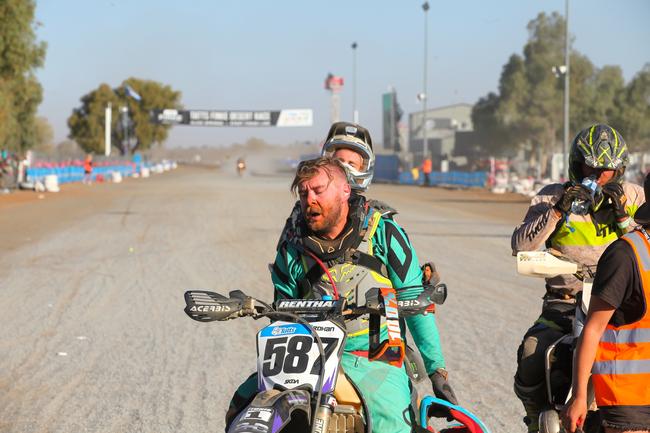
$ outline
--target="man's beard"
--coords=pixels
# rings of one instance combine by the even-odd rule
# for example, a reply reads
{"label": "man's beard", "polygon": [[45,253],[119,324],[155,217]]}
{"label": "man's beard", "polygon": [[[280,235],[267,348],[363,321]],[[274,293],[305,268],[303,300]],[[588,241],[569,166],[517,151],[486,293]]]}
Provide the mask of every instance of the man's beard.
{"label": "man's beard", "polygon": [[[336,224],[341,214],[342,204],[337,202],[329,209],[326,216],[324,216],[322,208],[319,207],[314,209],[319,212],[322,217],[322,219],[316,222],[310,222],[307,218],[306,223],[308,228],[315,234],[319,236],[327,234]],[[309,213],[310,209],[311,208],[307,208],[306,213]]]}

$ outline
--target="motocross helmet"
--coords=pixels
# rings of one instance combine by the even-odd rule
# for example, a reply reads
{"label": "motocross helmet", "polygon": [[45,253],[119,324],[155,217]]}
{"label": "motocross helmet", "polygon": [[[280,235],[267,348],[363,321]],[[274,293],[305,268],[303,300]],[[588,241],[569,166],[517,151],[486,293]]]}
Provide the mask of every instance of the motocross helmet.
{"label": "motocross helmet", "polygon": [[336,122],[331,126],[322,150],[322,156],[327,156],[332,157],[336,151],[343,148],[351,150],[361,155],[363,160],[362,167],[358,170],[352,167],[348,164],[343,163],[348,171],[348,180],[352,189],[360,191],[365,191],[371,182],[374,172],[375,157],[372,147],[372,141],[369,131],[365,128],[359,125],[348,122]]}
{"label": "motocross helmet", "polygon": [[608,169],[616,171],[613,181],[622,182],[625,168],[629,161],[629,154],[627,146],[622,136],[613,128],[605,124],[595,124],[578,133],[571,146],[569,158],[569,177],[572,182],[579,183],[583,180],[582,163],[590,167],[598,169]]}

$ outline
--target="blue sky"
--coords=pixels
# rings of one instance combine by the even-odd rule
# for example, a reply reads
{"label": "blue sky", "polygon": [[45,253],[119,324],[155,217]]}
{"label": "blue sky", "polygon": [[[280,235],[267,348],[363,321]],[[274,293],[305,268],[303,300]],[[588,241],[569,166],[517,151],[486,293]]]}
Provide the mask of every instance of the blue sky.
{"label": "blue sky", "polygon": [[[381,95],[392,85],[406,114],[420,109],[415,97],[422,89],[424,21],[421,1],[345,0],[314,1],[304,0],[250,1],[87,0],[37,0],[38,39],[48,42],[45,66],[36,73],[44,89],[44,100],[38,112],[52,123],[57,143],[68,135],[66,121],[82,96],[104,82],[114,87],[130,76],[163,82],[182,92],[182,104],[189,109],[248,109],[313,108],[315,126],[304,128],[226,128],[175,126],[170,133],[167,146],[218,145],[241,142],[254,135],[275,143],[323,139],[329,126],[329,96],[322,86],[328,72],[343,76],[347,82],[341,94],[343,120],[352,118],[352,42],[357,41],[357,101],[361,124],[368,126],[378,142],[381,138]],[[528,37],[526,26],[540,11],[564,13],[564,0],[432,1],[429,13],[429,107],[464,102],[472,103],[497,87],[502,67],[512,53],[520,53]],[[626,80],[630,80],[650,59],[650,0],[570,0],[570,23],[576,49],[589,57],[596,66],[621,65]]]}

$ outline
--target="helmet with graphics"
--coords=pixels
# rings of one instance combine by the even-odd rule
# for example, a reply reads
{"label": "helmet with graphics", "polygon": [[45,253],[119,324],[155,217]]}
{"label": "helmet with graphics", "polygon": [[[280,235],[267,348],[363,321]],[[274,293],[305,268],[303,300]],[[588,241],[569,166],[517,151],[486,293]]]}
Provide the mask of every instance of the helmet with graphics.
{"label": "helmet with graphics", "polygon": [[352,188],[359,191],[365,191],[371,183],[374,172],[375,157],[372,147],[372,140],[369,131],[360,125],[348,122],[336,122],[331,126],[322,150],[322,156],[339,157],[336,151],[343,150],[350,150],[357,154],[361,157],[358,164],[347,161],[346,158],[341,158],[348,171],[349,181]]}
{"label": "helmet with graphics", "polygon": [[595,124],[578,132],[571,146],[569,158],[569,177],[572,182],[580,183],[584,177],[582,167],[583,162],[587,166],[598,169],[616,170],[614,181],[622,182],[625,168],[629,161],[629,154],[627,146],[621,134],[613,128],[605,124]]}

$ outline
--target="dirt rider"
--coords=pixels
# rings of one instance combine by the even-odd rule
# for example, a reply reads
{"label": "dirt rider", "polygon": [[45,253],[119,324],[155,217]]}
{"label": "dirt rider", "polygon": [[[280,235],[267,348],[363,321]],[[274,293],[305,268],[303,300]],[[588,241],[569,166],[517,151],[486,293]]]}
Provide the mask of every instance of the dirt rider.
{"label": "dirt rider", "polygon": [[[371,136],[368,130],[359,124],[342,121],[332,124],[322,149],[322,156],[330,156],[340,160],[348,170],[348,180],[352,190],[352,194],[364,194],[371,184],[374,172],[375,155],[373,150]],[[423,284],[430,284],[437,285],[441,280],[440,275],[432,261],[421,266]],[[386,203],[368,198],[366,202],[381,213],[383,217],[392,219],[398,212]],[[434,328],[431,336],[436,343],[437,356],[439,360],[438,375],[448,378],[448,373],[444,365],[444,358],[440,346],[438,330]],[[298,201],[294,207],[292,215],[288,220],[280,240],[286,239],[287,233],[300,211],[300,202]],[[416,353],[409,350],[409,357],[417,357]],[[427,310],[435,314],[435,304]],[[420,360],[411,360],[419,363]]]}
{"label": "dirt rider", "polygon": [[[337,122],[331,126],[322,151],[323,155],[334,157],[342,162],[346,169],[351,192],[351,200],[360,211],[373,209],[381,215],[383,220],[392,218],[397,212],[389,206],[381,202],[367,199],[361,195],[369,186],[373,178],[375,156],[372,147],[372,141],[368,130],[362,126],[347,122]],[[420,327],[420,332],[426,333],[425,363],[425,367],[433,383],[435,395],[456,404],[456,399],[447,379],[448,375],[446,369],[434,316],[429,314],[428,323],[425,327]],[[255,392],[257,383],[255,378],[251,377],[236,392],[231,402],[226,422],[228,423],[240,409],[244,407]],[[301,225],[303,219],[300,200],[294,207],[290,216],[287,221],[278,245],[278,249],[295,241],[296,232],[295,228]],[[407,262],[402,267],[408,269],[408,273],[416,273]],[[409,261],[417,265],[417,259],[414,254]],[[408,239],[400,234],[400,239],[404,239],[408,246]]]}
{"label": "dirt rider", "polygon": [[[613,128],[604,124],[595,124],[579,132],[572,143],[569,158],[569,182],[562,184],[556,183],[545,186],[533,199],[522,224],[515,229],[512,238],[513,253],[551,247],[571,260],[594,268],[603,252],[609,244],[634,228],[632,216],[645,200],[643,190],[637,185],[625,182],[623,176],[628,160],[628,148],[621,134]],[[582,289],[581,282],[573,276],[562,275],[546,279],[546,293],[543,298],[542,313],[525,335],[517,353],[517,370],[514,380],[514,391],[523,404],[526,412],[524,420],[530,432],[538,432],[538,416],[547,404],[544,369],[544,359],[546,348],[563,335],[570,332],[574,316],[577,293]],[[581,200],[588,204],[588,212],[583,215],[577,213],[579,209],[571,207],[575,200]],[[582,182],[590,176],[597,181],[596,194]]]}
{"label": "dirt rider", "polygon": [[[301,217],[289,237],[280,244],[272,275],[277,299],[288,298],[304,298],[339,295],[346,297],[350,303],[362,303],[365,292],[370,288],[389,285],[397,290],[399,299],[410,299],[422,292],[421,283],[422,277],[416,254],[403,230],[399,225],[370,206],[362,195],[351,194],[351,188],[346,179],[347,172],[338,160],[326,157],[301,163],[291,188],[300,195]],[[367,403],[375,432],[411,432],[411,427],[404,421],[404,414],[408,413],[411,401],[409,380],[405,370],[382,362],[371,362],[368,358],[368,322],[360,319],[347,324],[348,338],[342,360],[344,371],[358,387]],[[434,393],[441,398],[455,402],[455,396],[447,381],[439,346],[434,316],[430,314],[406,318],[406,322],[423,357],[427,371],[431,376]]]}

